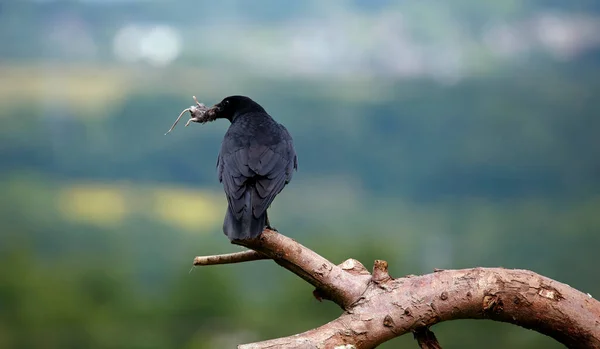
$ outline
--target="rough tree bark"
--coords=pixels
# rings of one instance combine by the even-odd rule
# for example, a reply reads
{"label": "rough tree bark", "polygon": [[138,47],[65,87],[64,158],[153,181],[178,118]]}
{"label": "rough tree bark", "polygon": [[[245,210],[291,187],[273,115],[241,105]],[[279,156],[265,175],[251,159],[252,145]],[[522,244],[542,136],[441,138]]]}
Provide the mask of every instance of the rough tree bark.
{"label": "rough tree bark", "polygon": [[600,348],[600,302],[585,294],[567,285],[526,270],[514,270],[499,268],[478,268],[459,270],[437,270],[432,274],[394,278],[390,277],[385,260],[375,260],[372,274],[358,261],[350,259],[339,265],[335,265],[313,251],[274,231],[266,230],[255,240],[233,241],[252,250],[231,254],[194,258],[194,265],[209,265],[242,262],[268,258],[299,276],[316,287],[315,296],[334,301],[345,311],[340,317],[320,327],[297,335],[255,343],[239,345],[239,349],[294,348],[357,349],[372,348],[395,337],[412,332],[421,348],[441,348],[429,327],[439,322],[457,319],[488,319],[512,323],[547,335],[571,348]]}

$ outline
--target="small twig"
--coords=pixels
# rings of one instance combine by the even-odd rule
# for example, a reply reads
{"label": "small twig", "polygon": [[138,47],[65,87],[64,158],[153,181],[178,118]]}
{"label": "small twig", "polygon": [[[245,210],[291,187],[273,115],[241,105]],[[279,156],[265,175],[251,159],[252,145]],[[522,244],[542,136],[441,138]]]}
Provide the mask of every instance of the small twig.
{"label": "small twig", "polygon": [[424,327],[414,331],[413,334],[419,345],[423,349],[442,349],[442,348],[437,339],[434,333],[427,328],[428,327]]}
{"label": "small twig", "polygon": [[258,260],[269,259],[270,258],[260,253],[253,250],[244,251],[233,253],[216,255],[204,256],[198,256],[194,258],[193,265],[196,266],[204,266],[224,264],[240,263],[245,262]]}

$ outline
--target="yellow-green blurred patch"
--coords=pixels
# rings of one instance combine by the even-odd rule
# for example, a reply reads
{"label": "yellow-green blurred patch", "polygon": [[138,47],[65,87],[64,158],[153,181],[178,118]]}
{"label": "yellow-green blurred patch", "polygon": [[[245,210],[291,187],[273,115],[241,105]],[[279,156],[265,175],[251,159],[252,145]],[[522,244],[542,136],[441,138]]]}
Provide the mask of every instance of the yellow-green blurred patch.
{"label": "yellow-green blurred patch", "polygon": [[182,229],[191,230],[205,229],[213,227],[217,225],[222,221],[224,213],[225,203],[222,197],[209,192],[205,192],[188,188],[161,188],[154,191],[154,213],[163,220]]}
{"label": "yellow-green blurred patch", "polygon": [[132,77],[125,69],[88,66],[79,66],[55,64],[47,66],[31,65],[18,66],[20,65],[0,66],[0,75],[4,81],[0,86],[0,104],[25,103],[31,104],[36,101],[50,101],[67,104],[82,112],[77,115],[96,116],[106,116],[106,105],[109,105],[122,98],[130,89]]}
{"label": "yellow-green blurred patch", "polygon": [[137,185],[120,182],[112,183],[85,183],[71,184],[59,189],[57,199],[60,212],[67,220],[84,222],[100,226],[116,226],[129,216],[133,215],[146,216],[150,219],[162,221],[184,230],[195,231],[211,229],[219,225],[222,221],[226,204],[225,199],[217,193],[185,187]]}
{"label": "yellow-green blurred patch", "polygon": [[59,207],[66,219],[77,221],[81,221],[98,225],[114,225],[120,223],[127,213],[127,208],[124,195],[120,191],[119,187],[101,184],[80,184],[67,187],[60,192],[59,197]]}

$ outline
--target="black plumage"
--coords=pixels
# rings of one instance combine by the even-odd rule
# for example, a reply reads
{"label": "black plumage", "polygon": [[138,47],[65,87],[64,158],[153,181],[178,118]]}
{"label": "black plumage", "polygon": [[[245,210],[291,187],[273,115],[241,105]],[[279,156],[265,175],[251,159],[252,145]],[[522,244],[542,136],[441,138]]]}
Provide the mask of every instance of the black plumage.
{"label": "black plumage", "polygon": [[255,238],[261,234],[264,228],[271,228],[266,211],[274,199],[291,180],[293,172],[297,167],[297,158],[292,138],[286,128],[274,120],[259,104],[245,96],[230,96],[206,111],[206,120],[224,118],[232,122],[224,137],[217,162],[218,177],[223,186],[227,197],[228,207],[223,226],[223,230],[230,240]]}

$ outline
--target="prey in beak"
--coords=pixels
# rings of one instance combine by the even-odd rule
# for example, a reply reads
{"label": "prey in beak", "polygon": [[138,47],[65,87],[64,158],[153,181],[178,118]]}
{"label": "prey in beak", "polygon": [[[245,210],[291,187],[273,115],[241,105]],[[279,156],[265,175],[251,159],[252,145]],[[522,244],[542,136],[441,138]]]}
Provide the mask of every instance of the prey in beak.
{"label": "prey in beak", "polygon": [[198,101],[194,95],[193,98],[196,104],[190,107],[185,109],[181,112],[176,120],[169,130],[164,134],[166,135],[170,133],[175,127],[178,123],[181,118],[186,112],[190,112],[191,117],[190,118],[185,125],[186,128],[191,122],[202,123],[210,122],[215,120],[219,110],[219,107],[216,105],[211,108],[206,107],[203,103],[198,102]]}

